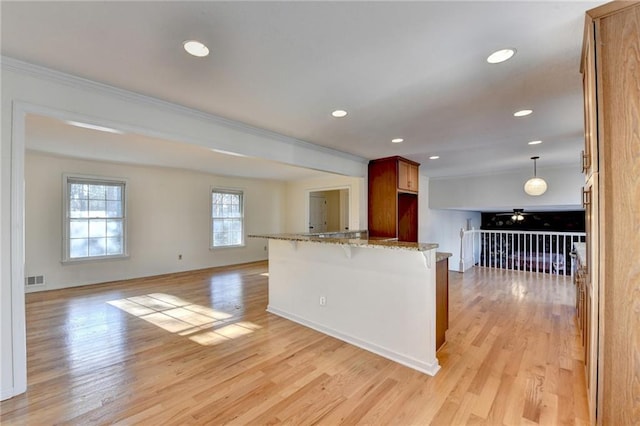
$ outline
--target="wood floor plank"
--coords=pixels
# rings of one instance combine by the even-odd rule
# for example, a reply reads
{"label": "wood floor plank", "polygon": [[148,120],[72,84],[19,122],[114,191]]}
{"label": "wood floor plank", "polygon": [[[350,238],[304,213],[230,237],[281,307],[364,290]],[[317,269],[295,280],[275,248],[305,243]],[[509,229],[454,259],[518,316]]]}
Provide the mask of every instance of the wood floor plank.
{"label": "wood floor plank", "polygon": [[509,400],[509,396],[513,393],[512,388],[514,383],[515,377],[508,374],[503,374],[501,377],[500,384],[495,397],[493,400],[491,407],[487,415],[483,417],[477,416],[474,414],[475,417],[487,419],[487,424],[499,424],[503,423]]}
{"label": "wood floor plank", "polygon": [[398,386],[398,381],[388,378],[387,378],[370,392],[362,402],[361,402],[353,409],[351,409],[349,415],[342,421],[347,424],[355,424],[377,404],[388,396],[392,389]]}
{"label": "wood floor plank", "polygon": [[573,305],[575,291],[570,279],[535,273],[474,268],[464,274],[450,273],[450,315],[447,342],[437,354],[442,368],[434,378],[266,312],[268,289],[267,262],[240,265],[30,294],[26,295],[28,371],[28,392],[0,403],[2,425],[59,424],[230,424],[237,425],[290,424],[368,424],[459,424],[508,425],[585,424],[588,418],[582,353]]}
{"label": "wood floor plank", "polygon": [[485,384],[481,393],[476,396],[474,406],[473,404],[471,413],[483,418],[487,418],[493,404],[496,398],[497,393],[500,389],[501,379],[499,375],[494,375],[490,375]]}

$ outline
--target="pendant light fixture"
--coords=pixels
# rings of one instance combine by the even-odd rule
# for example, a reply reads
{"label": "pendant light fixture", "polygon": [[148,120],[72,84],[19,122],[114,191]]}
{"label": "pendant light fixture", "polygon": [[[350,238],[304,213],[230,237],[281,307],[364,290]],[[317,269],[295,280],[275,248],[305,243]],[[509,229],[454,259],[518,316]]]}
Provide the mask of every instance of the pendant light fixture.
{"label": "pendant light fixture", "polygon": [[539,196],[545,193],[547,189],[547,184],[545,180],[536,176],[536,160],[539,159],[539,156],[535,156],[530,158],[534,161],[534,176],[528,180],[524,185],[524,190],[528,195],[533,196]]}

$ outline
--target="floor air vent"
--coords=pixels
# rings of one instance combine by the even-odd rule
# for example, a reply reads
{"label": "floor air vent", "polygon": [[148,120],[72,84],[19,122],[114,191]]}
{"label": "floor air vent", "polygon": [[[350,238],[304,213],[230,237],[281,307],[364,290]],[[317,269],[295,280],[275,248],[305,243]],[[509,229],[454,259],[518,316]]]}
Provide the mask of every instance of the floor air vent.
{"label": "floor air vent", "polygon": [[44,276],[42,275],[38,275],[34,276],[30,276],[26,277],[25,282],[26,282],[26,286],[41,286],[45,284]]}

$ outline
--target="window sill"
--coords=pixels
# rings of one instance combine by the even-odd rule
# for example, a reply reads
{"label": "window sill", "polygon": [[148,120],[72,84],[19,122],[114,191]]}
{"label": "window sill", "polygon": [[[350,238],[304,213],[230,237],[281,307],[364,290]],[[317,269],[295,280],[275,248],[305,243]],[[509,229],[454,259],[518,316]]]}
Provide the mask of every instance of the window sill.
{"label": "window sill", "polygon": [[95,262],[116,261],[123,260],[127,260],[131,257],[127,254],[125,255],[103,256],[77,258],[73,259],[65,259],[60,262],[64,265],[68,265],[88,263]]}
{"label": "window sill", "polygon": [[217,251],[219,250],[243,248],[246,247],[246,244],[241,244],[239,245],[231,245],[227,246],[211,247],[208,249],[211,251]]}

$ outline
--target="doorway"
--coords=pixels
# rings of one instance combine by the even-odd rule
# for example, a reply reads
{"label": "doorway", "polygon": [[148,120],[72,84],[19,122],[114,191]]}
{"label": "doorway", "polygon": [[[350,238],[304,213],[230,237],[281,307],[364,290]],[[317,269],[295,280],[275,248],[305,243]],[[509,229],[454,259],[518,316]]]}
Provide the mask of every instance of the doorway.
{"label": "doorway", "polygon": [[349,230],[349,188],[341,188],[339,189],[321,190],[309,192],[309,216],[308,225],[310,233],[327,232],[343,232]]}

